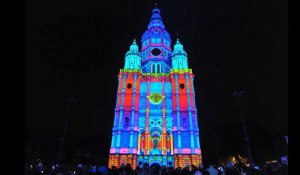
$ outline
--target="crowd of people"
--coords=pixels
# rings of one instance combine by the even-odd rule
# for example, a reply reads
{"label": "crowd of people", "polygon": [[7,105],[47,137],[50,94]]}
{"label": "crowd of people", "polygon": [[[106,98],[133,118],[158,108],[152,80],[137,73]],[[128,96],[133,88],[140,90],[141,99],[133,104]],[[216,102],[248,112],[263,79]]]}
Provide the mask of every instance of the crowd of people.
{"label": "crowd of people", "polygon": [[40,161],[36,164],[25,164],[25,175],[288,175],[288,168],[286,165],[276,164],[266,165],[260,169],[258,166],[250,167],[239,165],[231,165],[219,166],[209,165],[208,167],[204,167],[202,164],[198,167],[194,166],[187,166],[183,168],[177,168],[162,166],[150,166],[146,163],[133,169],[130,164],[122,165],[119,168],[115,167],[108,168],[104,166],[93,165],[89,164],[83,164],[79,163],[76,165],[61,165],[55,164],[49,165],[45,165]]}

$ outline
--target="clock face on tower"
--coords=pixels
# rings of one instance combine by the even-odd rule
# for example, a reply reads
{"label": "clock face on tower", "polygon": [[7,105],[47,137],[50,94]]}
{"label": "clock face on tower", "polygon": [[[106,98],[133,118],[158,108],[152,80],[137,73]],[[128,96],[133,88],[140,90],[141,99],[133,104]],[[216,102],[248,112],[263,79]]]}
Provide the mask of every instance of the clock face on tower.
{"label": "clock face on tower", "polygon": [[157,104],[161,103],[162,99],[162,95],[161,94],[157,92],[153,92],[152,94],[151,92],[150,98],[151,99],[149,99],[152,104]]}
{"label": "clock face on tower", "polygon": [[161,54],[161,50],[157,48],[153,48],[155,49],[152,49],[151,53],[153,54],[151,55],[157,56]]}

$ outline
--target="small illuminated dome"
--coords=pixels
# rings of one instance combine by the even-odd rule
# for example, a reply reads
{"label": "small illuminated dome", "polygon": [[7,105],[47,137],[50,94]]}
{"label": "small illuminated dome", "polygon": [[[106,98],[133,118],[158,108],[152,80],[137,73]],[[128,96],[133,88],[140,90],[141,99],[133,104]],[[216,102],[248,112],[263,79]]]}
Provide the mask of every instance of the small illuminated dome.
{"label": "small illuminated dome", "polygon": [[141,55],[138,49],[138,46],[135,39],[134,40],[131,46],[130,45],[130,50],[126,53],[125,58],[125,62],[124,69],[140,69],[141,67]]}
{"label": "small illuminated dome", "polygon": [[174,49],[172,55],[172,68],[175,69],[186,69],[188,68],[188,64],[187,55],[183,48],[183,46],[180,42],[178,38],[174,46]]}

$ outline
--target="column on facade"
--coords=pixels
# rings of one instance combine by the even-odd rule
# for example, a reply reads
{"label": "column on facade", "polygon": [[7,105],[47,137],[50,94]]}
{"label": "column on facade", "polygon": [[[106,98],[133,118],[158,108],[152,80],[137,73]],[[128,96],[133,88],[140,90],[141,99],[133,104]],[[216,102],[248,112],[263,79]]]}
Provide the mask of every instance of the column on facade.
{"label": "column on facade", "polygon": [[119,120],[118,132],[117,143],[117,147],[120,147],[121,133],[123,122],[122,124],[123,120],[122,121],[123,117],[124,103],[125,90],[126,84],[126,79],[127,75],[125,74],[123,74],[122,92],[121,97],[120,109]]}
{"label": "column on facade", "polygon": [[191,143],[191,152],[194,153],[195,153],[194,135],[193,128],[192,112],[191,109],[192,111],[191,102],[190,93],[189,78],[189,73],[187,73],[185,74],[186,84],[186,92],[188,99],[188,108],[189,124],[190,137]]}
{"label": "column on facade", "polygon": [[119,105],[120,101],[122,98],[120,87],[122,87],[122,85],[121,85],[123,81],[123,79],[121,73],[120,73],[118,77],[118,83],[117,98],[116,102],[115,113],[113,129],[112,133],[113,135],[112,137],[111,148],[115,148],[117,145],[115,144],[117,144],[116,140],[118,137],[118,123],[120,115],[120,109],[119,111],[120,106]]}
{"label": "column on facade", "polygon": [[177,124],[177,128],[178,144],[178,153],[181,153],[181,132],[180,113],[179,97],[178,82],[178,74],[175,74],[174,77],[175,77],[175,81],[176,95],[176,108]]}
{"label": "column on facade", "polygon": [[145,154],[149,154],[150,141],[149,124],[149,111],[150,113],[149,108],[150,88],[150,82],[151,78],[149,77],[147,77],[147,93],[146,108],[146,122],[145,137]]}
{"label": "column on facade", "polygon": [[195,120],[196,123],[194,124],[196,124],[196,128],[198,128],[198,123],[197,112],[196,105],[195,96],[194,85],[193,81],[194,83],[194,75],[192,75],[191,82],[192,86],[193,98],[193,104],[194,102],[193,107],[194,105],[195,118],[196,122]]}
{"label": "column on facade", "polygon": [[166,150],[166,115],[165,100],[166,102],[165,97],[165,77],[163,77],[161,78],[162,84],[162,97],[163,95],[162,104],[162,126],[163,130],[162,137],[162,154],[165,155],[166,155],[167,151]]}
{"label": "column on facade", "polygon": [[121,95],[120,90],[120,82],[121,84],[120,80],[120,76],[118,76],[118,85],[117,94],[117,98],[115,108],[115,112],[114,123],[113,128],[116,129],[117,127],[117,118],[116,111],[120,109],[119,108],[118,104],[120,99],[121,99],[121,97],[120,93]]}
{"label": "column on facade", "polygon": [[196,131],[194,132],[196,132],[195,135],[197,144],[195,145],[197,145],[196,148],[200,149],[200,143],[199,134],[198,123],[198,119],[196,105],[195,97],[194,82],[194,76],[193,74],[191,80],[190,78],[191,84],[191,86],[192,90],[191,90],[193,93],[192,97],[193,99],[194,112],[195,124]]}
{"label": "column on facade", "polygon": [[174,152],[174,148],[173,141],[174,143],[173,134],[171,131],[170,136],[170,144],[171,150],[171,154],[172,156]]}
{"label": "column on facade", "polygon": [[131,129],[130,136],[130,148],[133,152],[133,141],[134,143],[133,139],[134,135],[133,136],[134,132],[133,134],[134,127],[135,111],[135,107],[136,91],[136,82],[137,74],[134,74],[133,90],[132,95],[132,104],[131,109],[132,113],[131,118],[130,131]]}
{"label": "column on facade", "polygon": [[138,133],[138,154],[140,154],[140,152],[141,146],[140,148],[141,140],[141,133]]}

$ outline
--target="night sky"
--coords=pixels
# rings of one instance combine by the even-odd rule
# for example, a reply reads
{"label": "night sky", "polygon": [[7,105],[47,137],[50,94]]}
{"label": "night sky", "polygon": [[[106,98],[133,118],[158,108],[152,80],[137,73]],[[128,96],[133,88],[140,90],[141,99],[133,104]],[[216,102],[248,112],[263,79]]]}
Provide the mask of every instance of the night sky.
{"label": "night sky", "polygon": [[[195,76],[194,80],[200,133],[200,139],[204,161],[214,161],[222,157],[238,152],[243,153],[245,149],[243,138],[243,133],[237,99],[232,96],[233,91],[241,89],[245,91],[242,102],[254,157],[256,160],[276,158],[276,144],[287,133],[288,123],[288,28],[287,1],[262,0],[205,0],[159,0],[158,5],[165,25],[173,40],[173,46],[177,34],[188,55],[189,67],[193,69]],[[26,150],[33,150],[53,143],[51,155],[57,154],[58,149],[57,142],[62,133],[67,110],[66,97],[73,96],[78,101],[72,108],[67,132],[65,150],[71,150],[77,146],[105,159],[109,151],[116,99],[117,79],[118,72],[124,65],[124,56],[135,37],[140,46],[141,36],[147,28],[155,1],[147,0],[131,0],[109,1],[93,0],[85,1],[31,0],[26,2],[26,90],[26,100],[25,104],[26,116]],[[41,154],[47,149],[40,149]]]}

